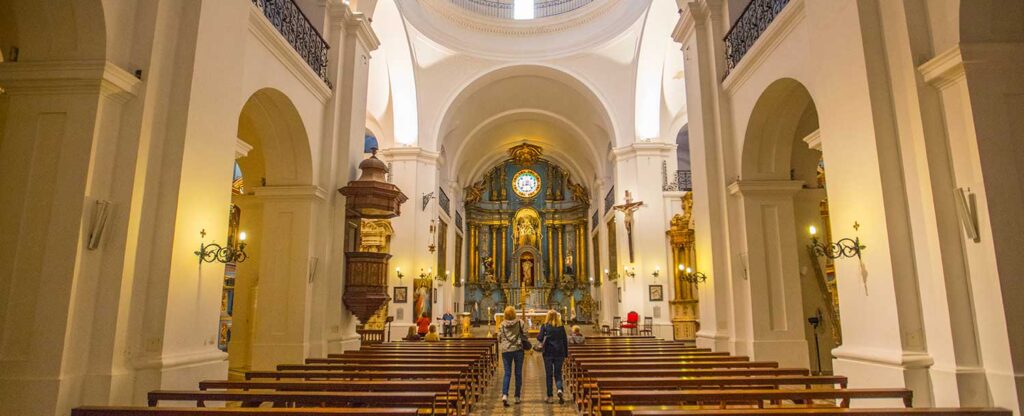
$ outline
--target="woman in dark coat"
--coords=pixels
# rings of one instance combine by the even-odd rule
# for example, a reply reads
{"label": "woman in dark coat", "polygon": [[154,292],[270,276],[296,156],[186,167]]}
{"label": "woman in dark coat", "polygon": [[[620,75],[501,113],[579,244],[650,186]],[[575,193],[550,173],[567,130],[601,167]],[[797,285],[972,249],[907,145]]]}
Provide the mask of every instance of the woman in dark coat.
{"label": "woman in dark coat", "polygon": [[557,388],[557,393],[559,404],[564,404],[562,366],[568,354],[568,343],[567,334],[560,315],[554,310],[550,310],[547,314],[545,323],[541,328],[537,339],[542,343],[545,371],[545,377],[547,392],[546,403],[552,403],[552,380]]}

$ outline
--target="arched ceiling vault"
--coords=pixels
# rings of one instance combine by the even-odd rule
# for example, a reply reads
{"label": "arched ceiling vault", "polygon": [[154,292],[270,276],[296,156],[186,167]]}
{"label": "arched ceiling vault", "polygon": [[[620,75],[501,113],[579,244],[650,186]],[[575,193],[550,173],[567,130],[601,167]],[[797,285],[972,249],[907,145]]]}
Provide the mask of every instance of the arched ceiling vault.
{"label": "arched ceiling vault", "polygon": [[505,157],[507,149],[525,140],[543,147],[548,157],[570,171],[577,181],[590,185],[595,176],[602,177],[607,162],[603,156],[608,149],[614,129],[606,107],[596,94],[581,81],[569,74],[550,67],[534,65],[523,65],[503,68],[484,75],[471,82],[451,101],[439,123],[437,148],[445,148],[451,156],[448,168],[450,176],[464,186],[485,170]]}

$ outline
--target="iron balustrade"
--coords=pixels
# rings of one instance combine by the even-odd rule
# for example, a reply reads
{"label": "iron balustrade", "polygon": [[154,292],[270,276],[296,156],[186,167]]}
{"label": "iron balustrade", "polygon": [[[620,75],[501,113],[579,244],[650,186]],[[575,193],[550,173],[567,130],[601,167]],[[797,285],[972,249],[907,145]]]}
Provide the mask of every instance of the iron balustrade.
{"label": "iron balustrade", "polygon": [[604,210],[606,215],[614,205],[615,198],[614,197],[614,185],[606,195],[604,199],[605,208]]}
{"label": "iron balustrade", "polygon": [[314,26],[294,2],[294,0],[251,0],[254,5],[261,9],[267,19],[328,87],[333,88],[328,78],[328,52],[329,46]]}
{"label": "iron balustrade", "polygon": [[[514,19],[514,0],[449,0],[452,4],[480,15],[493,18],[510,20]],[[534,19],[554,16],[569,12],[585,6],[594,0],[538,0],[534,2]]]}
{"label": "iron balustrade", "polygon": [[692,191],[692,175],[690,170],[677,170],[675,171],[671,181],[669,181],[669,176],[668,172],[667,161],[662,161],[663,191]]}
{"label": "iron balustrade", "polygon": [[791,0],[752,0],[743,11],[739,18],[725,36],[725,40],[726,75],[737,66],[742,58],[750,49],[778,15]]}
{"label": "iron balustrade", "polygon": [[440,206],[446,214],[450,215],[450,200],[443,188],[439,188],[439,196],[438,200]]}

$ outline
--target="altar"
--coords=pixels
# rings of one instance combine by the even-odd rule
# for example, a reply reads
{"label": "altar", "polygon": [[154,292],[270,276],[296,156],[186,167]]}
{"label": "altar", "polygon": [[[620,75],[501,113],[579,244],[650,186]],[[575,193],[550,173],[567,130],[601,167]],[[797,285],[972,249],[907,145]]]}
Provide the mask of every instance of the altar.
{"label": "altar", "polygon": [[[522,310],[517,311],[517,315],[526,322],[528,334],[537,334],[544,323],[546,319],[547,311],[528,311],[524,313]],[[504,313],[496,313],[494,316],[495,328],[499,328],[504,319]],[[558,313],[560,317],[563,314]]]}

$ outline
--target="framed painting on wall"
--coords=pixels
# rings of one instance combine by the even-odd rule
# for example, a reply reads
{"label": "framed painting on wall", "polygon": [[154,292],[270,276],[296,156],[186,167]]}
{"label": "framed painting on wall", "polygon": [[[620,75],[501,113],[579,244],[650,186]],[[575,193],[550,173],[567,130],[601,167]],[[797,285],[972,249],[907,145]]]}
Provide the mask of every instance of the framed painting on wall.
{"label": "framed painting on wall", "polygon": [[663,285],[649,285],[649,301],[664,301]]}
{"label": "framed painting on wall", "polygon": [[408,302],[408,288],[403,286],[399,287],[393,287],[393,299],[394,303],[403,303],[403,304]]}

